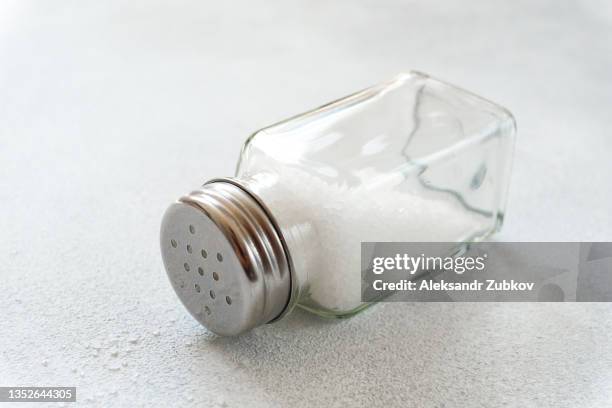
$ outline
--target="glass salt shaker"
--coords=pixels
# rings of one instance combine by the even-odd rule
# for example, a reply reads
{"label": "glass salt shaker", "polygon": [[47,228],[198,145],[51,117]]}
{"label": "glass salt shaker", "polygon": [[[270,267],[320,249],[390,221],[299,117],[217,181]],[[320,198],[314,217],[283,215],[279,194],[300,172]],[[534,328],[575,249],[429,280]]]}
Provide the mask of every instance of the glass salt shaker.
{"label": "glass salt shaker", "polygon": [[360,242],[367,241],[463,242],[481,240],[502,226],[516,126],[513,116],[505,109],[476,95],[418,72],[408,72],[395,78],[255,132],[245,143],[240,156],[235,177],[214,179],[172,204],[165,213],[161,228],[161,247],[164,264],[174,290],[193,317],[215,334],[235,335],[284,316],[297,306],[325,317],[348,317],[369,305],[361,301]]}

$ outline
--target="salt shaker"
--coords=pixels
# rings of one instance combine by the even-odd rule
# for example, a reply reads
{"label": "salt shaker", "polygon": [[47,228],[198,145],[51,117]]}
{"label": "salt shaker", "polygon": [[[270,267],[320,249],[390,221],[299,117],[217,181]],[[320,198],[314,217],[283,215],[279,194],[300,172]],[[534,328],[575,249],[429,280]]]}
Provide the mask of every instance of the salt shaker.
{"label": "salt shaker", "polygon": [[461,242],[481,240],[500,228],[503,221],[515,132],[515,121],[507,110],[483,98],[419,72],[408,72],[395,78],[255,132],[244,144],[234,177],[213,179],[171,205],[164,215],[161,227],[161,248],[164,264],[172,286],[189,313],[211,331],[220,335],[235,335],[281,318],[297,306],[322,316],[335,318],[351,316],[369,305],[361,301],[360,242],[367,241]]}

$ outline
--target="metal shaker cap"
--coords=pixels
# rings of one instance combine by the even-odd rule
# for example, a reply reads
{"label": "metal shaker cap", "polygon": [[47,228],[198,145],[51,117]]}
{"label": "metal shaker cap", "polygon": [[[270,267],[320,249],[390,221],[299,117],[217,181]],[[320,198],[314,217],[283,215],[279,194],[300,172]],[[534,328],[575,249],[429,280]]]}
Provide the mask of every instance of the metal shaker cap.
{"label": "metal shaker cap", "polygon": [[279,318],[288,307],[291,291],[290,259],[280,232],[272,216],[259,199],[236,181],[231,179],[216,179],[207,183],[199,189],[181,198],[167,209],[161,224],[161,250],[165,268],[174,290],[191,315],[209,330],[219,335],[235,335]]}

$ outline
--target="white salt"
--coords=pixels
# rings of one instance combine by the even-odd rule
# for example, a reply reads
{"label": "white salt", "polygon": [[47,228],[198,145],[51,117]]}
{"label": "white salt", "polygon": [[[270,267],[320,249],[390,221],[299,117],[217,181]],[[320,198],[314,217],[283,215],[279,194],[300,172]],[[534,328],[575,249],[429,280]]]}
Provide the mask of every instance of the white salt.
{"label": "white salt", "polygon": [[249,185],[263,200],[279,224],[293,260],[296,275],[311,300],[299,300],[309,306],[320,307],[339,314],[347,313],[361,305],[361,241],[444,242],[463,241],[479,231],[486,229],[491,220],[469,212],[450,197],[446,200],[439,195],[434,198],[431,191],[421,187],[421,192],[414,188],[410,192],[400,190],[400,185],[407,184],[400,174],[386,180],[385,184],[349,186],[330,183],[299,169],[286,167],[275,174],[259,174],[249,180]]}

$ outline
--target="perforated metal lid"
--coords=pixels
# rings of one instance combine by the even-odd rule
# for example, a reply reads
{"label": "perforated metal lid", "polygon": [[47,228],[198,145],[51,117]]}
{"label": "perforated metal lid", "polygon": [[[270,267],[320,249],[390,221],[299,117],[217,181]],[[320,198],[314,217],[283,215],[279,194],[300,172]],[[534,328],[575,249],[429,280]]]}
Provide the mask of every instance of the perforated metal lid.
{"label": "perforated metal lid", "polygon": [[170,206],[163,217],[161,228],[161,250],[165,268],[174,289],[182,302],[194,318],[214,333],[221,335],[235,335],[278,318],[289,304],[291,289],[290,261],[280,234],[271,216],[257,198],[232,179],[219,179],[208,183]]}

